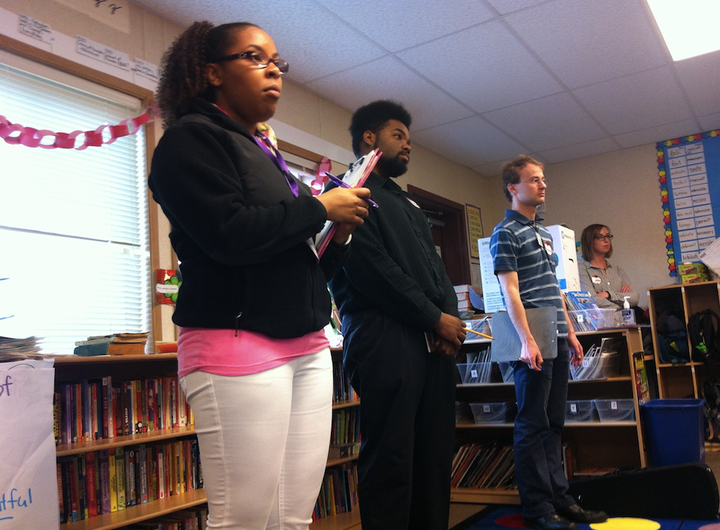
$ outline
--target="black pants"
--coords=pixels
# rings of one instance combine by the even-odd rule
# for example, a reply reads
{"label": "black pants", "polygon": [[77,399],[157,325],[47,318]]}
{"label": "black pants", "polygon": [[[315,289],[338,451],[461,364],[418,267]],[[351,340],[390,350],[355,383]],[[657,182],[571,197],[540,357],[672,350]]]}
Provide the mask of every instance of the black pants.
{"label": "black pants", "polygon": [[450,474],[454,444],[455,416],[454,412],[455,396],[454,361],[452,357],[428,353],[422,330],[405,325],[384,315],[372,312],[343,316],[344,363],[354,388],[360,397],[360,426],[362,443],[358,462],[360,510],[363,530],[446,530],[448,526],[450,490]]}

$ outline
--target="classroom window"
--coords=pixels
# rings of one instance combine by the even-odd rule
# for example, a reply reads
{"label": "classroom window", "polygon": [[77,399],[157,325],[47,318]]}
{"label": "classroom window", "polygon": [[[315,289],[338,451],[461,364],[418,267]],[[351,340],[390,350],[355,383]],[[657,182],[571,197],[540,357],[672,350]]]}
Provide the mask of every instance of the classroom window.
{"label": "classroom window", "polygon": [[[0,282],[0,318],[11,316],[0,320],[0,335],[19,337],[42,337],[43,353],[72,354],[75,342],[91,336],[120,332],[152,331],[151,271],[146,182],[146,136],[143,127],[136,135],[123,137],[111,144],[82,150],[32,148],[0,142],[0,279],[9,278]],[[82,79],[7,54],[0,56],[0,113],[13,123],[59,132],[94,129],[103,124],[115,124],[142,113],[142,102],[138,99]]]}

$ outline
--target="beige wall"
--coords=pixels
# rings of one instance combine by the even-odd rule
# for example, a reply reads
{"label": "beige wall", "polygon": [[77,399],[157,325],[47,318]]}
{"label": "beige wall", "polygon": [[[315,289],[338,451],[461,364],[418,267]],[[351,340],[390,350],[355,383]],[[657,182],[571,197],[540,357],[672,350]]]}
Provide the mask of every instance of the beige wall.
{"label": "beige wall", "polygon": [[[566,223],[579,234],[588,223],[596,222],[609,223],[615,234],[616,262],[625,268],[645,299],[646,287],[671,283],[666,271],[662,225],[654,147],[647,146],[547,167],[546,173],[551,183],[546,224]],[[163,53],[182,29],[130,3],[130,34],[114,29],[72,8],[51,0],[0,0],[0,8],[12,15],[22,13],[50,25],[54,31],[73,38],[78,34],[125,53],[159,65]],[[409,172],[398,181],[402,185],[411,184],[456,202],[480,207],[485,235],[489,236],[508,204],[503,196],[499,179],[484,179],[472,172],[415,144]],[[275,119],[350,151],[350,139],[347,131],[351,112],[329,102],[287,80]],[[162,267],[170,267],[171,255],[167,237],[168,227],[164,219],[159,222]],[[4,33],[13,38],[21,38],[12,24],[4,24]],[[387,94],[402,101],[402,94]],[[169,323],[169,311],[165,310],[164,320]],[[161,131],[159,124],[155,124],[158,139]],[[168,325],[164,334],[170,334],[173,327]]]}

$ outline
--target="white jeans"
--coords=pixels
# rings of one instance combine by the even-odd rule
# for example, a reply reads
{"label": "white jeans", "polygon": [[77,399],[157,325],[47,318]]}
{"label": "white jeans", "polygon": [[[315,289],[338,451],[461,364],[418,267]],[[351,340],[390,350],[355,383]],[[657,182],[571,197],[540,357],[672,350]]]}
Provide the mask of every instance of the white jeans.
{"label": "white jeans", "polygon": [[182,388],[193,411],[201,456],[203,479],[209,507],[208,528],[241,530],[307,530],[324,475],[327,458],[331,426],[332,388],[332,362],[329,350],[325,349],[317,353],[300,357],[278,367],[256,374],[231,377],[198,372],[193,372],[181,378]]}

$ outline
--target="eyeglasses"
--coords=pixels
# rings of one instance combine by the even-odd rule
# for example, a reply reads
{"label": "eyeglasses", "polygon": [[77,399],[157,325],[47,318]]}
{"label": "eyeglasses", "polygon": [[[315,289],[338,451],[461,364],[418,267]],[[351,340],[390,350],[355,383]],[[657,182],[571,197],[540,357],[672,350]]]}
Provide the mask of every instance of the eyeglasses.
{"label": "eyeglasses", "polygon": [[594,239],[597,240],[605,240],[612,241],[612,240],[614,236],[609,234],[607,235],[598,235],[594,236]]}
{"label": "eyeglasses", "polygon": [[526,183],[534,185],[538,185],[541,183],[546,186],[547,186],[547,178],[534,177],[530,179],[525,181],[519,181],[522,183]]}
{"label": "eyeglasses", "polygon": [[289,63],[282,59],[274,59],[259,51],[247,51],[225,56],[218,59],[213,62],[221,62],[242,59],[248,59],[254,63],[258,67],[262,69],[267,68],[270,63],[274,64],[283,75],[289,71]]}

